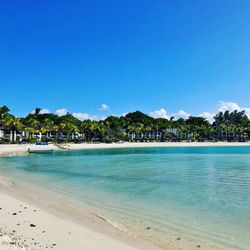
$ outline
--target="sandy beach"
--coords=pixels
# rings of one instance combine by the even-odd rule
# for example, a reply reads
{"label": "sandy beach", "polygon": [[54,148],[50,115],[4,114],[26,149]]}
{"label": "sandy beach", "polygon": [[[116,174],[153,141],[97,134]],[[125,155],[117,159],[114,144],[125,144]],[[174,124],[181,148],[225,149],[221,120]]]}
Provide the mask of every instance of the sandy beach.
{"label": "sandy beach", "polygon": [[[20,191],[20,186],[13,185],[13,181],[5,177],[0,177],[0,244],[0,250],[14,250],[21,249],[25,250],[34,249],[50,249],[67,250],[72,249],[76,250],[89,249],[97,250],[110,249],[119,249],[123,250],[136,249],[158,249],[158,248],[144,242],[128,235],[112,227],[101,218],[92,215],[89,219],[86,215],[81,221],[84,225],[66,216],[54,211],[48,209],[49,205],[45,203],[45,207],[40,201],[41,197],[38,193],[29,193],[28,189]],[[40,146],[27,144],[25,145],[0,145],[0,155],[5,156],[12,156],[22,154],[26,154],[29,148],[39,150],[51,149],[60,150],[57,146],[52,145],[44,146]],[[72,144],[69,149],[80,149],[103,148],[110,147],[116,145],[94,144]],[[115,146],[125,146],[119,144]]]}
{"label": "sandy beach", "polygon": [[0,177],[0,184],[0,250],[33,249],[50,249],[67,250],[72,249],[76,250],[89,249],[97,250],[110,249],[132,250],[133,249],[159,249],[150,244],[145,243],[120,231],[113,228],[100,218],[92,216],[84,216],[84,220],[77,220],[77,215],[75,219],[69,218],[63,213],[58,213],[42,201],[41,195],[27,192],[23,195],[24,190],[19,185],[18,190],[11,180],[5,177]]}
{"label": "sandy beach", "polygon": [[[161,249],[160,245],[154,244],[152,238],[149,242],[145,238],[137,237],[112,226],[100,217],[69,211],[71,208],[66,204],[55,201],[53,203],[48,203],[48,199],[37,190],[29,187],[24,187],[14,180],[4,177],[0,177],[0,250],[6,250],[35,249],[33,250],[48,249],[68,250],[72,249],[76,250],[89,249],[97,250],[102,249]],[[109,144],[70,144],[70,150],[86,149],[109,148],[142,147],[184,147],[188,146],[192,147],[197,146],[250,146],[250,143],[226,143],[220,142],[218,143],[131,143]],[[48,149],[62,150],[53,145],[44,146],[28,145],[0,145],[0,155],[5,156],[12,156],[20,154],[26,154],[28,148],[41,150]],[[196,249],[199,245],[192,243],[190,244],[184,241],[176,241],[176,236],[169,243],[169,247],[164,249],[178,250],[185,249]],[[66,216],[73,213],[74,217]],[[207,248],[202,246],[202,250]]]}
{"label": "sandy beach", "polygon": [[[149,147],[198,147],[221,146],[250,146],[250,142],[215,142],[217,143],[209,142],[162,142],[140,143],[135,143],[125,142],[123,143],[115,143],[107,144],[103,143],[95,144],[84,143],[80,144],[69,144],[68,150],[92,149],[118,148]],[[4,144],[0,146],[0,155],[14,155],[27,153],[27,149],[40,150],[46,150],[50,149],[59,150],[63,150],[52,144],[45,146],[36,145],[32,144]]]}

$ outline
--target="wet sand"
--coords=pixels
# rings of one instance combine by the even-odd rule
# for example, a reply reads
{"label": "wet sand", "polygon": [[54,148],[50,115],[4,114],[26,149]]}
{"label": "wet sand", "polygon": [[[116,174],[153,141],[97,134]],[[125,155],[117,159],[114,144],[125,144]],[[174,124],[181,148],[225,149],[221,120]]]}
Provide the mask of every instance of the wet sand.
{"label": "wet sand", "polygon": [[86,218],[84,225],[66,216],[62,213],[60,214],[55,212],[49,211],[49,208],[46,209],[47,204],[42,201],[39,202],[39,195],[36,197],[37,201],[27,193],[21,198],[17,191],[14,195],[15,190],[14,185],[11,180],[5,177],[0,177],[0,249],[12,250],[17,249],[44,249],[73,250],[91,249],[95,250],[108,249],[119,249],[123,250],[142,249],[159,249],[150,244],[143,242],[120,231],[113,228],[98,217]]}

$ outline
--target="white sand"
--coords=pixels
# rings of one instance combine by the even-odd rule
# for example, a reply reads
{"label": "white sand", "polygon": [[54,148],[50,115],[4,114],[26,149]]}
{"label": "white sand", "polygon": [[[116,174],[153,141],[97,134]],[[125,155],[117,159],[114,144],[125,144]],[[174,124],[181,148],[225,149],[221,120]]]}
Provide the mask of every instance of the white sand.
{"label": "white sand", "polygon": [[[209,142],[189,142],[191,143],[185,142],[161,142],[139,143],[132,143],[127,142],[123,143],[119,143],[105,144],[106,143],[92,144],[85,143],[79,144],[69,144],[71,150],[83,149],[87,149],[110,148],[119,148],[142,147],[198,147],[219,146],[250,146],[250,142],[231,142],[233,143],[226,142],[215,142],[217,143]],[[34,150],[49,150],[47,149],[61,150],[56,146],[52,145],[44,146],[40,146],[32,144],[17,145],[15,144],[7,144],[5,145],[0,145],[0,155],[13,155],[26,153],[29,148]]]}
{"label": "white sand", "polygon": [[2,250],[33,249],[38,250],[49,248],[61,250],[81,250],[85,249],[89,250],[122,249],[120,250],[145,249],[158,249],[149,244],[144,243],[135,238],[130,238],[123,236],[121,232],[117,232],[112,234],[106,234],[100,231],[97,223],[96,227],[91,228],[75,222],[65,217],[51,213],[36,204],[22,200],[10,194],[6,190],[12,186],[12,182],[7,179],[2,177],[0,179],[0,249]]}
{"label": "white sand", "polygon": [[[121,250],[126,249],[157,249],[157,247],[145,241],[137,239],[118,230],[113,228],[105,222],[100,223],[100,217],[99,220],[86,218],[86,224],[79,223],[71,218],[52,212],[48,208],[49,206],[46,200],[40,200],[40,204],[29,199],[26,199],[29,195],[18,188],[12,190],[13,184],[11,180],[1,177],[0,178],[0,250],[28,250],[32,249],[37,250],[45,249],[72,250],[92,250],[117,249]],[[111,144],[71,144],[70,149],[116,148],[135,147],[170,147],[193,146],[250,146],[250,143],[224,143],[221,142],[217,143],[133,143]],[[11,155],[27,153],[28,148],[35,149],[59,149],[53,145],[46,146],[24,145],[0,145],[0,155]],[[194,241],[191,245],[182,240],[177,242],[174,238],[163,249],[175,250],[178,249],[197,249]],[[37,196],[39,200],[40,195],[38,192]],[[207,247],[202,246],[202,250]],[[30,226],[33,223],[35,227]],[[40,205],[43,201],[43,206]]]}

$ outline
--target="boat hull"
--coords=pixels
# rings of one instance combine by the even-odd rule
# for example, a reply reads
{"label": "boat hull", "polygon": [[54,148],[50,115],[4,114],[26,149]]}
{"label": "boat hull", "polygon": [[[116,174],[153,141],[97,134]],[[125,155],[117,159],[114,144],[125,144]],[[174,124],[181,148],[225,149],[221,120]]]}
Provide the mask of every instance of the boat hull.
{"label": "boat hull", "polygon": [[53,154],[54,150],[53,149],[51,150],[28,150],[28,153],[35,154]]}

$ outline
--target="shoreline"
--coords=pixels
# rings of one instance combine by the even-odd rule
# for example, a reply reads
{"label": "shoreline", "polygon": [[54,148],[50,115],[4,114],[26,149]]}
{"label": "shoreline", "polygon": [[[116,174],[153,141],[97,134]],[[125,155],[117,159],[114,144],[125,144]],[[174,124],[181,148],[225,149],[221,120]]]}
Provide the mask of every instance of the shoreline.
{"label": "shoreline", "polygon": [[106,249],[113,249],[130,250],[135,249],[156,250],[160,248],[149,242],[139,238],[123,230],[117,226],[112,225],[110,222],[100,215],[86,211],[79,210],[73,207],[65,201],[55,199],[46,192],[46,194],[37,187],[32,186],[32,191],[29,191],[30,186],[24,186],[14,180],[7,177],[0,176],[0,216],[1,220],[0,227],[0,249],[13,250],[19,250],[54,248],[52,249],[65,250],[72,249],[76,250],[89,249],[97,250]]}
{"label": "shoreline", "polygon": [[[99,149],[105,149],[124,148],[128,148],[159,147],[208,147],[237,146],[235,147],[244,146],[250,146],[250,142],[148,142],[150,143],[144,142],[137,142],[139,143],[131,142],[126,142],[122,143],[113,143],[109,144],[103,143],[93,144],[89,143],[75,144],[68,144],[69,146],[68,150],[76,150]],[[26,154],[28,149],[41,150],[47,150],[52,149],[58,151],[62,151],[65,149],[61,149],[56,146],[52,144],[47,145],[43,146],[32,144],[2,144],[0,147],[0,156],[12,156],[17,155]]]}
{"label": "shoreline", "polygon": [[[132,224],[123,224],[123,222],[111,216],[85,204],[80,205],[69,198],[50,190],[47,190],[39,185],[24,182],[5,176],[0,176],[0,249],[7,250],[39,250],[47,248],[62,250],[67,250],[71,249],[78,250],[86,249],[99,250],[113,249],[126,250],[142,249],[145,250],[194,250],[198,248],[205,250],[215,249],[220,250],[226,250],[202,238],[193,239],[189,234],[178,233],[172,230],[161,234],[156,233],[151,227],[152,225],[145,223],[143,229],[139,229]],[[32,223],[36,227],[31,227]],[[6,248],[1,248],[3,244]]]}
{"label": "shoreline", "polygon": [[[183,234],[179,235],[174,231],[170,231],[166,234],[155,234],[154,230],[148,230],[152,225],[146,223],[143,230],[135,227],[131,224],[124,224],[120,221],[107,214],[86,206],[79,206],[70,199],[43,188],[34,184],[28,184],[9,177],[0,176],[0,209],[0,222],[0,233],[9,241],[8,246],[12,247],[12,245],[19,246],[19,248],[6,248],[6,250],[39,250],[47,248],[62,250],[67,250],[71,249],[78,250],[86,249],[99,250],[113,249],[126,250],[132,250],[136,249],[147,250],[195,250],[201,246],[203,250],[218,249],[222,249],[210,244],[203,239],[197,240],[192,239]],[[0,250],[5,239],[0,236]],[[36,227],[30,227],[32,223]]]}
{"label": "shoreline", "polygon": [[[70,199],[62,197],[58,199],[58,194],[51,191],[47,190],[43,186],[24,182],[22,183],[19,179],[0,176],[0,209],[0,216],[1,220],[0,229],[0,249],[4,241],[9,248],[2,248],[7,250],[26,249],[39,249],[50,248],[63,250],[74,249],[78,250],[85,248],[96,250],[103,249],[113,249],[110,244],[117,249],[156,249],[187,250],[196,249],[200,244],[204,250],[210,249],[203,239],[191,242],[183,234],[180,241],[179,235],[170,232],[161,238],[155,238],[153,232],[145,227],[143,231],[133,227],[123,228],[119,221],[113,220],[94,209],[92,211],[78,208],[72,205]],[[91,149],[141,147],[186,147],[187,145],[191,147],[212,146],[250,146],[250,143],[124,143],[122,144],[71,144],[71,150]],[[52,145],[46,146],[22,145],[0,145],[0,153],[2,148],[6,148],[5,155],[12,156],[26,153],[26,147],[34,147],[47,150],[50,147],[56,150],[56,146]],[[45,229],[36,232],[38,224]],[[68,229],[71,229],[70,236],[74,234],[75,236],[70,238],[68,234]],[[29,213],[23,210],[24,206],[29,208]],[[12,243],[19,246],[19,248],[12,248]],[[35,228],[29,226],[29,223],[36,224]],[[22,222],[16,221],[21,217]],[[25,248],[20,248],[23,246],[29,246]],[[56,234],[60,231],[60,236]],[[50,234],[42,233],[44,231]],[[78,242],[76,246],[74,242]],[[16,215],[11,215],[16,212]],[[32,212],[36,210],[35,214]]]}

